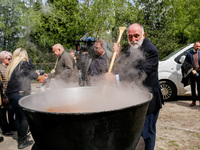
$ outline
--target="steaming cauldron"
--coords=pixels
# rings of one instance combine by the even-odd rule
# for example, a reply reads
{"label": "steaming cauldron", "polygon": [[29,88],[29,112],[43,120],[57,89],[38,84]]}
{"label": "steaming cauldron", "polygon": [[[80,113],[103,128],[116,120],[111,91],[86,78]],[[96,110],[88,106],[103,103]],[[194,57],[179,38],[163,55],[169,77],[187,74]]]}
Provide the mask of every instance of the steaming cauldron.
{"label": "steaming cauldron", "polygon": [[[43,92],[24,97],[19,102],[20,107],[24,110],[26,116],[29,123],[30,128],[35,144],[39,150],[134,150],[139,140],[143,127],[148,106],[152,96],[149,92],[142,92],[138,95],[146,96],[145,100],[140,100],[136,103],[130,104],[135,99],[133,91],[129,102],[125,100],[129,97],[126,97],[127,93],[123,92],[120,93],[126,93],[121,97],[116,93],[117,97],[115,101],[109,100],[112,94],[105,96],[109,99],[102,97],[102,93],[98,95],[96,88],[76,87],[78,88],[70,88],[48,92]],[[86,104],[90,107],[80,110],[83,112],[50,112],[46,111],[48,108],[54,106],[75,105],[81,101],[81,106]],[[116,101],[120,98],[122,102]],[[94,100],[98,98],[98,103]],[[107,105],[111,105],[108,108]]]}

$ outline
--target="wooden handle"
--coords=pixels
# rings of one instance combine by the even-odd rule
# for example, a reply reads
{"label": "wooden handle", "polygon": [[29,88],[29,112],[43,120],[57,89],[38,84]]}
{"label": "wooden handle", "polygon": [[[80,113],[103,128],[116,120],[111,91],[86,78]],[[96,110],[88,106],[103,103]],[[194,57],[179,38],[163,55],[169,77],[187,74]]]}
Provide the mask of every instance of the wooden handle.
{"label": "wooden handle", "polygon": [[[109,68],[108,72],[111,73],[114,63],[114,62],[116,58],[117,52],[114,52],[112,58]],[[126,27],[119,27],[120,32],[117,43],[120,43],[123,32],[126,30]]]}
{"label": "wooden handle", "polygon": [[120,32],[117,43],[120,43],[123,32],[126,30],[126,27],[119,27]]}
{"label": "wooden handle", "polygon": [[[117,53],[118,52],[114,52],[112,58],[109,68],[108,73],[111,73],[114,63]],[[126,27],[119,27],[120,32],[117,43],[120,43],[123,32],[126,30]],[[106,89],[107,85],[104,85],[102,93],[104,94]]]}

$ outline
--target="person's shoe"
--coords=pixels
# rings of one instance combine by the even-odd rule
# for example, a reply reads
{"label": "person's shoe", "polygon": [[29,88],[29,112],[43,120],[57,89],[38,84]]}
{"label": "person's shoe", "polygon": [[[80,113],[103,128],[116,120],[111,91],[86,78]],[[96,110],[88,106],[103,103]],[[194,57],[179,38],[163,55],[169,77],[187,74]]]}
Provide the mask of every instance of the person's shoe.
{"label": "person's shoe", "polygon": [[4,139],[1,135],[0,137],[0,142],[3,142],[4,140]]}
{"label": "person's shoe", "polygon": [[25,136],[26,140],[30,140],[31,138],[31,136],[29,134]]}
{"label": "person's shoe", "polygon": [[190,105],[190,107],[192,107],[196,105],[196,102],[192,102]]}
{"label": "person's shoe", "polygon": [[27,141],[29,140],[24,140],[26,141],[20,142],[18,144],[18,149],[22,149],[29,146],[33,144],[35,142],[33,140]]}
{"label": "person's shoe", "polygon": [[7,132],[3,133],[5,132],[1,133],[6,136],[10,136],[13,135],[13,132],[9,131]]}

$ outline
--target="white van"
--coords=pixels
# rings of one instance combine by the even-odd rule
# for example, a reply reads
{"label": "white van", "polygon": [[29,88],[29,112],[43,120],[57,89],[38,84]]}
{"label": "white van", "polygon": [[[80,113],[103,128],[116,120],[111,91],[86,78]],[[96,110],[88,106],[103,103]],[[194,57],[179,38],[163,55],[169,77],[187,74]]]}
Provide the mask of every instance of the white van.
{"label": "white van", "polygon": [[180,96],[187,95],[191,95],[190,86],[186,86],[185,88],[181,82],[182,79],[181,66],[184,61],[186,55],[188,51],[192,50],[193,48],[194,42],[193,44],[187,45],[187,46],[175,51],[160,61],[159,62],[159,68],[158,68],[160,87],[161,85],[161,90],[163,95],[163,99],[166,101],[174,100],[174,99],[177,95]]}

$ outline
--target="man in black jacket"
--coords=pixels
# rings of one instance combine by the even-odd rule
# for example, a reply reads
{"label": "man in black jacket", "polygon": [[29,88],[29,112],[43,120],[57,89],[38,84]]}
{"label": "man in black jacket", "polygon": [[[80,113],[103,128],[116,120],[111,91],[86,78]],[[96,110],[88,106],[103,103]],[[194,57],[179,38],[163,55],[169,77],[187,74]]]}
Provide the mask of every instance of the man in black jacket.
{"label": "man in black jacket", "polygon": [[[185,61],[186,62],[192,65],[194,71],[195,70],[199,75],[200,71],[200,65],[199,67],[200,61],[200,50],[199,52],[200,46],[200,42],[198,41],[197,40],[194,44],[194,49],[188,52],[186,56]],[[190,73],[189,75],[190,81],[191,85],[190,83],[192,95],[192,103],[189,105],[192,107],[196,105],[196,100],[198,99],[200,103],[200,76],[196,76],[196,74]],[[196,85],[197,87],[198,94],[196,97]]]}
{"label": "man in black jacket", "polygon": [[[157,48],[145,37],[143,26],[137,23],[133,23],[135,24],[130,25],[128,29],[128,40],[130,47],[125,54],[121,55],[116,62],[114,68],[114,72],[118,74],[121,82],[131,83],[132,81],[135,84],[140,85],[142,82],[149,90],[153,95],[153,97],[149,105],[145,120],[142,136],[145,142],[145,150],[153,150],[155,145],[156,133],[156,123],[159,113],[159,111],[162,107],[163,101],[160,87],[158,77],[158,68],[159,56]],[[115,43],[113,49],[115,51],[120,52],[120,45]]]}

